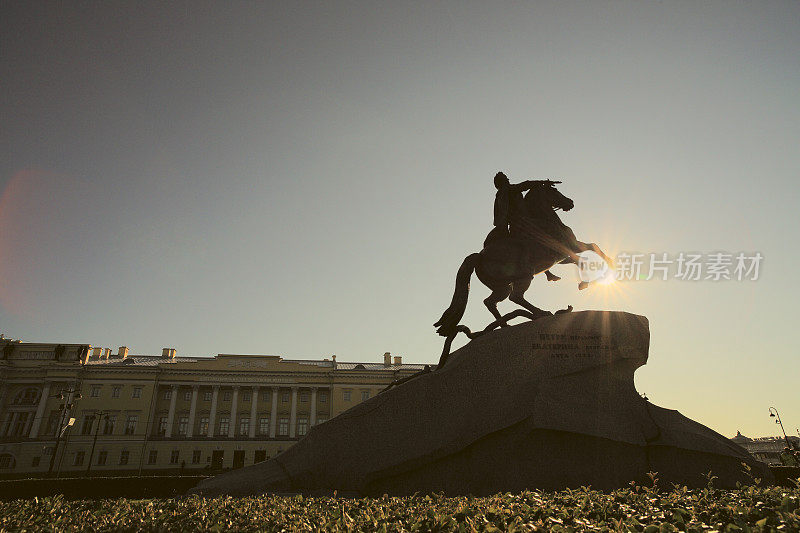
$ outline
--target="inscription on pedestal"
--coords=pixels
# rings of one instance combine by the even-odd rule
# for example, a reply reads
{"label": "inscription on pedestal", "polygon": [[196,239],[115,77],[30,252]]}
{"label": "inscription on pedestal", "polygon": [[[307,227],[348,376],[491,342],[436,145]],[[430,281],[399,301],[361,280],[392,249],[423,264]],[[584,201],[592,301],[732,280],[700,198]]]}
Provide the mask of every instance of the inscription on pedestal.
{"label": "inscription on pedestal", "polygon": [[531,347],[532,350],[550,350],[549,359],[579,359],[596,357],[601,354],[609,352],[617,347],[610,339],[598,334],[582,335],[576,334],[538,333],[538,342],[534,342]]}

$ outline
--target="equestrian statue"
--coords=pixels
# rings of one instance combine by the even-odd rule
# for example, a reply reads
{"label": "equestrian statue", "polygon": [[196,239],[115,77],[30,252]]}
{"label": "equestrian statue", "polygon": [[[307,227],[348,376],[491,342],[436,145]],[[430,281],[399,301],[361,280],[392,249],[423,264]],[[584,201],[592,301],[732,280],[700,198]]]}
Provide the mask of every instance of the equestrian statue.
{"label": "equestrian statue", "polygon": [[[507,326],[508,320],[520,316],[535,319],[554,314],[530,304],[524,296],[536,274],[544,273],[549,281],[556,281],[560,279],[548,270],[555,264],[578,263],[580,253],[591,250],[598,254],[608,265],[613,266],[612,260],[595,244],[578,241],[572,230],[560,220],[556,210],[570,211],[575,203],[555,188],[561,181],[543,180],[531,180],[512,185],[504,173],[498,172],[493,179],[497,190],[494,207],[494,227],[487,236],[481,251],[467,256],[457,272],[455,289],[451,304],[434,325],[441,336],[446,337],[445,346],[437,369],[441,368],[449,355],[450,345],[459,331],[472,338],[498,327]],[[496,319],[482,331],[474,333],[459,323],[466,309],[470,279],[473,273],[493,292],[483,302]],[[498,310],[497,304],[507,298],[524,308],[502,316]],[[582,281],[578,289],[585,289],[590,283]],[[557,313],[572,311],[570,307]]]}

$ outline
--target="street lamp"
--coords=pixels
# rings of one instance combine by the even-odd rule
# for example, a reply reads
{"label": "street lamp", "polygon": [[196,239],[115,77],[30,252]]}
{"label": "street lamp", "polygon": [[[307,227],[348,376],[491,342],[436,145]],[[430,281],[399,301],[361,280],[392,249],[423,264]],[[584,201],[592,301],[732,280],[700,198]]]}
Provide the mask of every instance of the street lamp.
{"label": "street lamp", "polygon": [[49,464],[48,475],[51,475],[54,467],[60,441],[62,435],[68,427],[66,420],[68,415],[73,407],[73,402],[82,398],[79,389],[63,389],[57,394],[52,397],[59,398],[65,402],[61,405],[62,410],[57,429],[56,440]]}
{"label": "street lamp", "polygon": [[770,417],[776,418],[776,423],[778,423],[781,427],[784,437],[786,444],[791,450],[793,447],[789,440],[787,436],[777,409],[773,407],[769,407]]}
{"label": "street lamp", "polygon": [[88,461],[87,468],[86,472],[88,477],[90,472],[94,450],[95,450],[97,440],[99,433],[101,422],[104,418],[107,420],[109,412],[105,411],[99,411],[94,414],[97,420],[97,425]]}

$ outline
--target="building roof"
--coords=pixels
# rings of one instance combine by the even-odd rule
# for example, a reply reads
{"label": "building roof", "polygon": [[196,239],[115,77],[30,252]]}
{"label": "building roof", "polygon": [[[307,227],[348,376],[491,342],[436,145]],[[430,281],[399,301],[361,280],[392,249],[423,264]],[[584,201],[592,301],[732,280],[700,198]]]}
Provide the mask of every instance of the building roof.
{"label": "building roof", "polygon": [[737,431],[737,435],[730,439],[734,442],[738,443],[749,442],[753,440],[745,436],[739,431]]}
{"label": "building roof", "polygon": [[[263,356],[247,355],[242,357],[249,359],[265,357],[276,359],[282,363],[288,363],[340,370],[353,371],[363,370],[368,371],[380,371],[384,370],[395,371],[419,371],[425,368],[426,364],[394,364],[387,366],[379,362],[335,362],[334,368],[334,361],[325,359],[321,360],[307,359],[284,359],[274,356]],[[212,361],[218,358],[206,357],[189,357],[177,356],[173,358],[169,358],[157,355],[130,355],[123,359],[113,355],[107,359],[90,359],[84,364],[94,366],[101,365],[105,367],[128,367],[132,366],[141,367],[155,367],[162,364],[199,363]],[[225,357],[236,357],[231,354],[225,354]]]}
{"label": "building roof", "polygon": [[[385,353],[383,362],[358,362],[336,361],[336,357],[321,359],[285,359],[277,355],[241,354],[218,354],[213,357],[193,357],[177,356],[175,348],[164,348],[162,355],[132,354],[127,356],[128,348],[121,346],[118,354],[111,354],[110,348],[94,347],[89,344],[24,343],[2,337],[0,343],[3,352],[0,361],[5,359],[53,361],[82,364],[97,368],[157,367],[161,365],[173,365],[198,364],[198,369],[207,370],[209,366],[221,370],[227,370],[231,367],[268,369],[281,371],[289,368],[279,365],[294,365],[293,371],[301,370],[296,366],[303,366],[350,372],[416,372],[435,365],[417,364],[403,364],[400,357],[390,358],[389,352]],[[181,370],[195,370],[190,367],[180,367]]]}
{"label": "building roof", "polygon": [[367,370],[371,371],[380,370],[423,370],[426,365],[422,364],[406,364],[385,366],[383,363],[369,363],[347,362],[337,362],[337,370]]}
{"label": "building roof", "polygon": [[166,358],[161,356],[145,355],[130,355],[123,359],[113,356],[108,359],[90,359],[84,364],[89,365],[120,366],[156,366],[160,364],[191,363],[196,362],[203,358],[191,357],[184,357]]}

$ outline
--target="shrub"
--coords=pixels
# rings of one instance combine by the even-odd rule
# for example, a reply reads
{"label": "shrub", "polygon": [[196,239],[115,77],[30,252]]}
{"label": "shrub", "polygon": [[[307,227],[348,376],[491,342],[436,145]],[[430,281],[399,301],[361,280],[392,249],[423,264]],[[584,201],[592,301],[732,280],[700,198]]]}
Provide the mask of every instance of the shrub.
{"label": "shrub", "polygon": [[585,488],[551,493],[536,491],[480,497],[446,497],[438,495],[352,499],[331,497],[275,496],[206,499],[200,498],[132,500],[118,499],[69,501],[60,496],[0,502],[0,531],[31,529],[112,531],[157,530],[332,531],[356,530],[383,531],[574,531],[604,530],[653,533],[671,531],[800,531],[800,488],[746,486],[735,490],[717,490],[711,486],[698,490],[677,486],[667,489],[653,485],[647,487],[637,486],[605,493]]}

